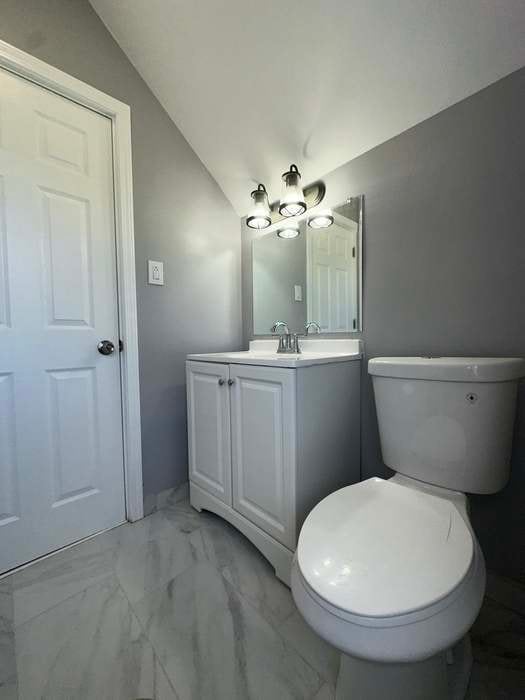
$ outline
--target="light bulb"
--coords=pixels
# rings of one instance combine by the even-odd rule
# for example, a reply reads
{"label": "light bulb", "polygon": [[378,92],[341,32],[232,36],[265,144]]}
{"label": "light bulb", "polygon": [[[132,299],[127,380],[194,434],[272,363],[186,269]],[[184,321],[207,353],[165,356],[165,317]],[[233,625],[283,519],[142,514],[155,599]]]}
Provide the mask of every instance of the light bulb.
{"label": "light bulb", "polygon": [[296,226],[287,226],[287,227],[278,231],[277,234],[280,238],[287,239],[291,239],[296,238],[299,234],[299,228]]}
{"label": "light bulb", "polygon": [[296,165],[292,164],[287,172],[283,174],[282,178],[285,184],[283,196],[280,202],[279,213],[285,217],[290,217],[300,215],[306,211],[306,205],[302,188],[300,187],[301,176]]}
{"label": "light bulb", "polygon": [[311,228],[316,229],[328,228],[330,226],[334,223],[334,218],[331,213],[327,212],[321,212],[311,216],[308,220],[308,224]]}
{"label": "light bulb", "polygon": [[265,186],[260,183],[256,189],[250,193],[254,203],[246,222],[247,226],[254,229],[264,229],[271,225],[271,216],[267,192]]}

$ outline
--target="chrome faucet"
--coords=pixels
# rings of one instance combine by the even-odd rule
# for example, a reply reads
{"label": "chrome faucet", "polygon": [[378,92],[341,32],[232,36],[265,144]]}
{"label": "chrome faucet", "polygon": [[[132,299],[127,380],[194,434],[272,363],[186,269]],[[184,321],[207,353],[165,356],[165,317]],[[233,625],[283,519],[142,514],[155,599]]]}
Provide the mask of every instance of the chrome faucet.
{"label": "chrome faucet", "polygon": [[276,321],[270,329],[272,334],[275,334],[279,328],[284,328],[284,333],[279,335],[279,343],[277,353],[283,353],[287,352],[287,347],[289,343],[290,334],[288,326],[286,322],[280,321]]}
{"label": "chrome faucet", "polygon": [[296,333],[290,333],[287,323],[282,321],[276,321],[270,331],[275,334],[279,328],[283,328],[285,332],[279,335],[279,343],[277,353],[297,354],[302,353],[299,344],[299,335]]}
{"label": "chrome faucet", "polygon": [[315,327],[315,331],[318,335],[321,331],[321,328],[319,324],[313,321],[312,321],[305,324],[305,335],[308,336],[309,334],[309,329],[313,327],[314,329]]}

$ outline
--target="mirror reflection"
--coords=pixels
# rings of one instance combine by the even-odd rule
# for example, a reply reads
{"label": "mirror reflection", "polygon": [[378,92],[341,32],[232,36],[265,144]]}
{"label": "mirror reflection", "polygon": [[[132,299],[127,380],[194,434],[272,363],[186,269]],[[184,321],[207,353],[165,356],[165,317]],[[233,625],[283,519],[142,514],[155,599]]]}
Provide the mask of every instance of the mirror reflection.
{"label": "mirror reflection", "polygon": [[323,333],[348,333],[361,330],[362,224],[363,196],[354,196],[328,211],[307,214],[297,219],[279,222],[253,241],[253,305],[254,335],[267,335],[277,320],[285,321],[291,330],[302,333],[309,324],[309,332],[316,331]]}

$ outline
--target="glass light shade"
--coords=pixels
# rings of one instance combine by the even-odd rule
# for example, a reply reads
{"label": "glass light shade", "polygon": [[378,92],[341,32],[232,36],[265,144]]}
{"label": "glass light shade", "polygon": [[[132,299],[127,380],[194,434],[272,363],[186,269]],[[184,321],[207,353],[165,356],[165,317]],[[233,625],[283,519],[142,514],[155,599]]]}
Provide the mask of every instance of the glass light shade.
{"label": "glass light shade", "polygon": [[247,226],[254,229],[264,229],[271,225],[271,216],[267,193],[264,185],[260,184],[256,190],[252,191],[251,196],[254,203],[246,222]]}
{"label": "glass light shade", "polygon": [[290,239],[295,238],[299,235],[299,228],[296,226],[290,226],[278,231],[277,234],[280,238],[286,239]]}
{"label": "glass light shade", "polygon": [[301,176],[296,165],[292,164],[289,171],[283,174],[282,178],[285,184],[284,192],[280,202],[279,213],[285,217],[290,217],[300,215],[306,211],[306,205],[303,191],[300,185]]}
{"label": "glass light shade", "polygon": [[328,228],[330,226],[334,223],[334,218],[331,213],[327,212],[318,212],[320,213],[311,216],[308,220],[308,224],[311,228],[316,229]]}

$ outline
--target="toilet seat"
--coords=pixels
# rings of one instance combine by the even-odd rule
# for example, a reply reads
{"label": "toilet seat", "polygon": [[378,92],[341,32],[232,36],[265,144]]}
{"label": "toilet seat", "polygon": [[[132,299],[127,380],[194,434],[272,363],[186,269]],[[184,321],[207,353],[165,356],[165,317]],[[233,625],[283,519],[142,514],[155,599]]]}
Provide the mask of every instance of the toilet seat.
{"label": "toilet seat", "polygon": [[482,553],[456,499],[438,496],[416,487],[375,478],[339,490],[326,498],[314,508],[303,525],[293,563],[291,580],[293,597],[302,616],[321,637],[349,656],[375,662],[402,663],[422,661],[451,647],[467,633],[479,612],[485,589],[485,567]]}
{"label": "toilet seat", "polygon": [[419,612],[423,612],[453,595],[471,570],[475,548],[472,533],[456,506],[447,499],[377,478],[373,478],[339,490],[327,497],[312,510],[302,528],[296,553],[297,565],[306,586],[332,609],[340,610],[342,617],[366,618],[373,627],[375,617],[380,625]]}
{"label": "toilet seat", "polygon": [[408,663],[421,661],[452,647],[467,633],[479,613],[485,589],[485,569],[483,557],[479,545],[475,542],[473,562],[465,578],[455,590],[443,599],[428,608],[400,616],[382,618],[362,617],[344,611],[331,605],[315,593],[303,577],[295,556],[292,568],[291,581],[294,600],[302,616],[318,635],[347,655],[369,661],[384,663]]}

